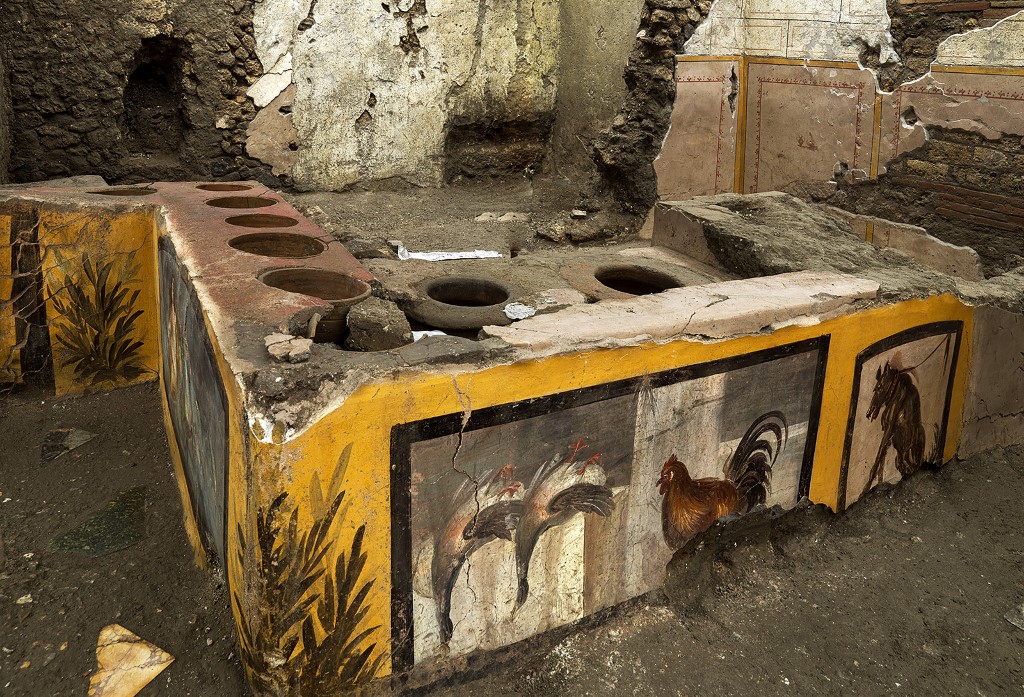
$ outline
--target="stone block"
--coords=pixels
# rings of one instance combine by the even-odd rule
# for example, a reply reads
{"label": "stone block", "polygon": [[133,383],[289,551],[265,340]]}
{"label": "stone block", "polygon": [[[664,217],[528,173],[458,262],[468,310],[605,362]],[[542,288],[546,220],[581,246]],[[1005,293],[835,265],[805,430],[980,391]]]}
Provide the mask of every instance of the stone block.
{"label": "stone block", "polygon": [[982,166],[993,168],[1005,168],[1008,164],[1008,158],[1006,154],[997,150],[989,148],[975,148],[973,161]]}
{"label": "stone block", "polygon": [[950,170],[949,165],[938,163],[919,160],[908,160],[906,164],[908,172],[914,175],[936,180],[946,180]]}
{"label": "stone block", "polygon": [[971,162],[974,154],[974,149],[968,145],[940,140],[933,140],[930,145],[928,151],[928,155],[930,159],[949,164],[962,164]]}
{"label": "stone block", "polygon": [[405,315],[394,303],[374,297],[370,297],[356,305],[350,310],[347,317],[348,329],[348,336],[345,341],[346,347],[352,350],[363,351],[378,351],[397,348],[411,343],[413,338],[409,322]]}

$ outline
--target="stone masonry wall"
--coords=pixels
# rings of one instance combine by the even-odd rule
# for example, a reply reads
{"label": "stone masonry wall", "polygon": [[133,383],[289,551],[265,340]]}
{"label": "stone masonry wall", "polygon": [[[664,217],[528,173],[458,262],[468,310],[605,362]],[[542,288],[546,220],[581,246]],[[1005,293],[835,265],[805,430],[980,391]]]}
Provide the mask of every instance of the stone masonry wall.
{"label": "stone masonry wall", "polygon": [[888,171],[877,182],[843,187],[832,199],[833,203],[849,210],[922,226],[932,235],[951,243],[973,247],[980,254],[987,275],[998,274],[1024,264],[1024,139],[1016,135],[991,140],[975,132],[930,127],[928,131],[929,140],[921,147],[910,152],[888,165]]}
{"label": "stone masonry wall", "polygon": [[7,73],[5,67],[5,57],[0,50],[0,184],[7,182],[11,143],[10,134],[11,104]]}
{"label": "stone masonry wall", "polygon": [[[244,133],[254,110],[244,91],[262,72],[251,31],[251,4],[246,0],[111,0],[101,3],[74,3],[63,0],[6,0],[0,19],[0,45],[7,50],[14,108],[11,177],[17,182],[84,174],[99,174],[112,181],[141,181],[157,179],[266,178],[264,167],[243,156]],[[150,81],[126,95],[129,78],[140,66],[140,51],[147,51],[143,73]],[[128,135],[133,126],[151,129],[149,145],[131,142]],[[160,109],[164,116],[181,127],[169,129],[161,143]],[[162,80],[167,84],[166,94],[151,88]]]}
{"label": "stone masonry wall", "polygon": [[682,52],[684,43],[692,36],[711,10],[712,0],[647,0],[641,15],[640,29],[626,67],[624,76],[628,92],[624,103],[610,126],[599,134],[593,145],[594,157],[608,187],[625,210],[644,214],[657,201],[657,179],[653,164],[660,151],[668,130],[675,93],[674,68],[675,55]]}
{"label": "stone masonry wall", "polygon": [[1024,5],[1024,0],[897,0],[888,0],[888,8],[891,19],[890,31],[894,47],[901,61],[878,65],[872,56],[864,55],[864,64],[878,68],[878,80],[884,90],[891,91],[901,84],[925,75],[936,58],[941,44],[949,37],[976,29],[988,27],[1020,10]]}

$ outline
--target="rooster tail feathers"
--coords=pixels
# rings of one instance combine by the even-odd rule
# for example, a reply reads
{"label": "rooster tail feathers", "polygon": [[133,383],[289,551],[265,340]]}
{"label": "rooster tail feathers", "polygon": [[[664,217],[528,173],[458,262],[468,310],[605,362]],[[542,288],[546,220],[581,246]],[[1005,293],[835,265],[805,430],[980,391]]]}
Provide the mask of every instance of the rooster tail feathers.
{"label": "rooster tail feathers", "polygon": [[784,450],[788,437],[788,426],[784,415],[777,410],[762,415],[753,422],[741,439],[726,468],[725,476],[735,484],[740,497],[743,512],[765,503],[771,488],[772,469]]}

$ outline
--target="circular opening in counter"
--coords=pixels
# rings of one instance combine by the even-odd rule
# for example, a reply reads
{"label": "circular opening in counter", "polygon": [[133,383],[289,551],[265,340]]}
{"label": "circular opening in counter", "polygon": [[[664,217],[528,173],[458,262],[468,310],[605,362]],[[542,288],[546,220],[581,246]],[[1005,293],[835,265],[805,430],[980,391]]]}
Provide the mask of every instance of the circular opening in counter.
{"label": "circular opening in counter", "polygon": [[223,192],[233,192],[246,191],[252,189],[253,187],[249,185],[225,183],[208,183],[197,185],[196,188],[204,191]]}
{"label": "circular opening in counter", "polygon": [[249,228],[283,228],[298,225],[299,221],[297,219],[285,216],[266,214],[246,214],[244,215],[229,217],[224,221],[231,225]]}
{"label": "circular opening in counter", "polygon": [[619,265],[615,266],[602,267],[595,272],[595,278],[602,284],[616,291],[636,296],[654,294],[673,288],[681,287],[681,283],[667,274],[637,266]]}
{"label": "circular opening in counter", "polygon": [[433,280],[425,288],[426,295],[437,302],[460,307],[483,307],[501,304],[508,300],[509,295],[506,289],[497,283],[483,279],[468,277],[451,277]]}
{"label": "circular opening in counter", "polygon": [[369,295],[371,287],[363,281],[341,273],[325,270],[298,267],[294,268],[278,269],[266,272],[259,277],[264,284],[285,291],[319,298],[334,303],[344,303],[361,299]]}
{"label": "circular opening in counter", "polygon": [[206,205],[219,208],[236,209],[241,209],[258,208],[270,206],[277,204],[277,200],[269,198],[245,196],[231,196],[213,199],[206,202]]}
{"label": "circular opening in counter", "polygon": [[88,193],[99,195],[110,196],[145,196],[157,193],[157,189],[148,187],[135,187],[119,188],[121,187],[104,190],[92,191]]}
{"label": "circular opening in counter", "polygon": [[232,238],[228,244],[233,248],[246,253],[268,257],[285,258],[304,258],[319,255],[325,251],[326,245],[318,239],[293,233],[252,233]]}

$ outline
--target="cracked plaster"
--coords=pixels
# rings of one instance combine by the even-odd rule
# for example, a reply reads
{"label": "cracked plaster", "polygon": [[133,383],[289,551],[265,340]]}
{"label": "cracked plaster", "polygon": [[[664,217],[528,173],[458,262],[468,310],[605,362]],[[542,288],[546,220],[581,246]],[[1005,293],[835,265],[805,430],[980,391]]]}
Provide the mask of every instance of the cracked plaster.
{"label": "cracked plaster", "polygon": [[707,19],[685,44],[685,54],[692,55],[763,55],[824,60],[857,60],[863,45],[879,47],[882,62],[897,60],[889,30],[890,21],[884,0],[716,0]]}
{"label": "cracked plaster", "polygon": [[1024,66],[1024,10],[988,28],[978,29],[949,37],[939,45],[935,63],[941,65],[1019,67]]}
{"label": "cracked plaster", "polygon": [[570,307],[556,314],[533,317],[508,327],[486,327],[485,332],[518,348],[527,348],[540,355],[570,351],[575,347],[597,348],[645,340],[665,341],[684,336],[717,339],[760,332],[766,328],[776,329],[791,324],[813,324],[842,311],[852,309],[854,301],[874,299],[880,286],[877,282],[838,274],[811,272],[800,272],[756,279],[732,281],[688,288],[671,289],[655,295]]}

